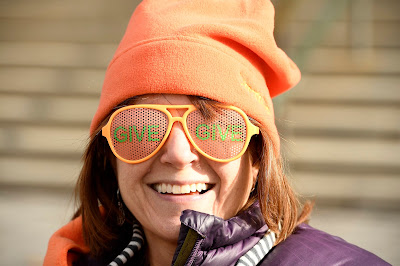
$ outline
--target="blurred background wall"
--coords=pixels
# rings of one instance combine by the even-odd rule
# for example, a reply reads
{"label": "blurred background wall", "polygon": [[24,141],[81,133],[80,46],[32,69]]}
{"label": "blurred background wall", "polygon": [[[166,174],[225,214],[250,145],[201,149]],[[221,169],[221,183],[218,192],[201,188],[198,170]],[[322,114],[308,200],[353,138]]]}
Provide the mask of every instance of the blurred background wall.
{"label": "blurred background wall", "polygon": [[[288,162],[288,172],[294,185],[302,196],[317,202],[310,224],[373,252],[393,264],[400,264],[400,229],[400,91],[400,0],[275,0],[277,25],[275,32],[278,44],[292,57],[302,70],[303,79],[296,88],[274,100],[277,111],[277,122],[283,138],[283,152]],[[52,0],[0,0],[0,214],[0,265],[41,265],[50,235],[69,220],[74,210],[73,187],[80,169],[80,157],[87,142],[89,124],[97,106],[105,70],[124,31],[130,15],[139,1],[75,0],[66,1]]]}

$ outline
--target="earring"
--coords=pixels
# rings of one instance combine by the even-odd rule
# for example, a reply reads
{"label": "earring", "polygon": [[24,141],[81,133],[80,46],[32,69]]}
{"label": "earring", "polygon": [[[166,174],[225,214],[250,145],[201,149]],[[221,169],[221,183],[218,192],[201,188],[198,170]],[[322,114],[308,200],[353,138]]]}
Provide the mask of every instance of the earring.
{"label": "earring", "polygon": [[258,184],[257,180],[258,181],[257,179],[253,186],[250,192],[251,193],[254,191],[257,186],[257,182]]}
{"label": "earring", "polygon": [[117,223],[118,221],[118,225],[122,226],[124,224],[125,220],[125,214],[122,202],[122,196],[121,198],[119,187],[117,190],[117,202],[120,213],[118,216]]}

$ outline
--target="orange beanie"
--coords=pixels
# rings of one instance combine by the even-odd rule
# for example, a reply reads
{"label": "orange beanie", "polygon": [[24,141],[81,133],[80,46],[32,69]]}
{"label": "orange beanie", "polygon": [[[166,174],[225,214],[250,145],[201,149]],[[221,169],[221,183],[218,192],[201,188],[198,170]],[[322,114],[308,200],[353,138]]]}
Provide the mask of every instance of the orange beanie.
{"label": "orange beanie", "polygon": [[179,94],[203,96],[224,103],[238,107],[251,117],[255,119],[268,129],[277,150],[279,150],[279,137],[275,125],[271,98],[291,88],[300,81],[300,70],[276,44],[273,34],[274,26],[274,8],[270,0],[144,0],[137,8],[131,18],[125,34],[107,70],[98,109],[90,126],[92,134],[115,105],[130,97],[147,94]]}

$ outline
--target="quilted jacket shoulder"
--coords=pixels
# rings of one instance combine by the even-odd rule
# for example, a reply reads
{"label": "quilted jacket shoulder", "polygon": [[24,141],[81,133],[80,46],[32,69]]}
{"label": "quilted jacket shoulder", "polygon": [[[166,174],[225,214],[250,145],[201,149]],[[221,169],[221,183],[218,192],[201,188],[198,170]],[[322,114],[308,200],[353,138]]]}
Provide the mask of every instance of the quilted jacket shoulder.
{"label": "quilted jacket shoulder", "polygon": [[363,265],[391,265],[375,255],[361,248],[349,243],[342,239],[311,227],[305,224],[300,224],[293,234],[284,241],[272,249],[269,253],[258,265],[270,265],[268,266],[278,265],[282,266],[289,265],[347,265],[352,266]]}

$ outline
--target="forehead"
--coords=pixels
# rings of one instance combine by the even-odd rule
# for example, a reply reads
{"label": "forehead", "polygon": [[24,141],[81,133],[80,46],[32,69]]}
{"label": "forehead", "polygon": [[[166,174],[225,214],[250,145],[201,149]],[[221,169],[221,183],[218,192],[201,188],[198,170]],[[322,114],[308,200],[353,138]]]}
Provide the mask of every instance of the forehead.
{"label": "forehead", "polygon": [[168,104],[177,105],[192,104],[188,96],[184,95],[170,94],[147,94],[149,95],[144,95],[140,96],[135,100],[135,104]]}

